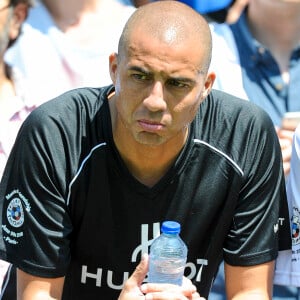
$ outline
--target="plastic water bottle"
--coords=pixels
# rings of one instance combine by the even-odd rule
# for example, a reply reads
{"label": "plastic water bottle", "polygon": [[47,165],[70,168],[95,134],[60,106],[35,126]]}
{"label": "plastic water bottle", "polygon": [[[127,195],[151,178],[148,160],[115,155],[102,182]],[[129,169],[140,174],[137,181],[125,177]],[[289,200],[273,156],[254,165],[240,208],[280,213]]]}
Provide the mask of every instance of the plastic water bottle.
{"label": "plastic water bottle", "polygon": [[150,248],[148,282],[157,283],[166,283],[180,285],[182,284],[183,275],[187,257],[187,247],[179,235],[181,228],[180,223],[173,221],[164,221],[161,227],[161,235],[154,240]]}

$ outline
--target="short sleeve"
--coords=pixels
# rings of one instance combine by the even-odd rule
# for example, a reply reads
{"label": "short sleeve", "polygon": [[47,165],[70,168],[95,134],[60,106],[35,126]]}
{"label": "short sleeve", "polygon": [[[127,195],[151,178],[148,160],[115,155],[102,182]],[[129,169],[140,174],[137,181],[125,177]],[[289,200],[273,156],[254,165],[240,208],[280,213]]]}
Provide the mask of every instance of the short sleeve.
{"label": "short sleeve", "polygon": [[243,168],[244,172],[244,184],[240,192],[239,199],[235,209],[232,225],[229,233],[225,242],[224,253],[224,258],[226,262],[232,265],[254,265],[273,260],[277,257],[279,248],[290,248],[288,211],[286,196],[284,175],[282,165],[281,152],[276,132],[272,122],[266,113],[261,110],[257,110],[252,121],[248,123],[248,127],[244,132],[243,142],[244,160]]}
{"label": "short sleeve", "polygon": [[0,188],[1,222],[2,229],[0,242],[1,258],[7,260],[23,270],[34,275],[49,277],[63,276],[70,260],[70,234],[72,230],[72,225],[65,200],[67,194],[68,182],[71,177],[70,161],[74,158],[74,153],[70,152],[71,144],[68,129],[70,125],[64,120],[57,120],[55,114],[51,114],[52,109],[49,109],[51,104],[43,105],[34,111],[23,124],[19,133],[5,169]]}

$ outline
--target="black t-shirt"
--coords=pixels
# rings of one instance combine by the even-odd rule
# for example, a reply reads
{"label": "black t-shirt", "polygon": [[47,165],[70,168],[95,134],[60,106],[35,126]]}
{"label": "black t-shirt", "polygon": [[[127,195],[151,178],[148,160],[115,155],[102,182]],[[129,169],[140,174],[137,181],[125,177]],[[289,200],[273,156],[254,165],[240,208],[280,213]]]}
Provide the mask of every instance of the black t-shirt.
{"label": "black t-shirt", "polygon": [[[197,116],[191,125],[188,141],[174,164],[161,180],[152,189],[142,184],[133,177],[120,157],[114,145],[107,96],[114,88],[110,86],[105,88],[84,88],[70,91],[40,106],[24,122],[8,161],[0,187],[0,195],[2,232],[0,238],[0,256],[26,272],[43,277],[55,277],[66,276],[63,299],[117,299],[124,281],[130,276],[144,252],[148,252],[152,241],[159,233],[160,225],[163,220],[175,220],[181,223],[182,229],[181,236],[189,248],[185,275],[193,280],[202,296],[207,297],[214,276],[222,257],[230,265],[247,266],[263,263],[276,258],[278,247],[278,232],[283,231],[288,240],[282,240],[281,249],[289,247],[289,227],[280,149],[274,127],[268,115],[252,103],[239,99],[214,89],[200,106]],[[279,212],[280,201],[283,207],[281,216]]]}

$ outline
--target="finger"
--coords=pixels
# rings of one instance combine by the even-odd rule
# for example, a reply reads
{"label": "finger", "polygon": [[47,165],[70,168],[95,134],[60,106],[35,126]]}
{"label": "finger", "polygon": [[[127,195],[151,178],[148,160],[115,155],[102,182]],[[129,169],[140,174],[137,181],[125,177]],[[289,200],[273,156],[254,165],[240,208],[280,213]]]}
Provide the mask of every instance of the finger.
{"label": "finger", "polygon": [[289,145],[289,146],[282,149],[282,156],[283,162],[290,162],[292,153],[292,145]]}
{"label": "finger", "polygon": [[189,296],[198,291],[197,290],[197,289],[195,285],[193,285],[192,281],[186,277],[183,277],[182,286],[182,288],[184,292],[184,294]]}
{"label": "finger", "polygon": [[[147,294],[145,296],[145,300],[188,300],[192,298],[188,298],[183,295],[179,293],[168,292],[164,291],[166,292],[159,292]],[[199,298],[198,299],[196,298],[198,300]]]}
{"label": "finger", "polygon": [[[145,297],[148,300],[150,296],[154,298],[152,299],[199,299],[200,297],[196,298],[197,294],[196,288],[195,286],[191,284],[186,286],[180,286],[172,284],[164,284],[146,283],[148,284],[143,284],[141,287],[141,291],[149,297]],[[170,298],[171,294],[173,296]]]}
{"label": "finger", "polygon": [[191,300],[205,300],[205,298],[201,297],[199,293],[197,292],[196,292],[192,294]]}
{"label": "finger", "polygon": [[284,156],[283,152],[287,149],[292,148],[292,141],[288,139],[281,139],[279,140],[281,151],[282,151],[282,155]]}
{"label": "finger", "polygon": [[200,296],[199,293],[196,292],[191,295],[192,296],[187,297],[179,293],[167,292],[159,292],[155,293],[148,294],[145,296],[145,300],[171,300],[169,299],[176,300],[206,300],[206,299]]}
{"label": "finger", "polygon": [[292,140],[294,135],[294,130],[289,130],[281,129],[277,131],[277,136],[278,134],[279,139],[283,139],[283,138],[285,139]]}
{"label": "finger", "polygon": [[181,292],[182,288],[179,286],[171,284],[153,283],[146,283],[141,286],[141,290],[146,294],[147,293],[154,293],[166,291]]}
{"label": "finger", "polygon": [[285,162],[283,163],[284,175],[287,176],[288,176],[290,172],[291,165],[290,162]]}
{"label": "finger", "polygon": [[290,162],[292,153],[292,149],[291,144],[290,146],[283,148],[282,149],[282,157],[283,165],[284,175],[287,177],[290,171]]}

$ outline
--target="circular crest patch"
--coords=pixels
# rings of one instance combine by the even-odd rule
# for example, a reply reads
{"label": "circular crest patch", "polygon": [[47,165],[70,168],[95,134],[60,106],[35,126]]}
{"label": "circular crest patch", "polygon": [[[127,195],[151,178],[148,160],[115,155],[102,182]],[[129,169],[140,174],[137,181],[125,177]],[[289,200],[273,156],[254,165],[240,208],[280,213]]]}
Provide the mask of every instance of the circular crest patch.
{"label": "circular crest patch", "polygon": [[13,198],[10,202],[7,208],[7,219],[11,226],[16,227],[21,227],[24,222],[24,213],[21,200],[18,198]]}
{"label": "circular crest patch", "polygon": [[291,219],[292,235],[292,244],[295,245],[299,244],[300,242],[300,217],[299,210],[294,207],[293,211],[293,215]]}

